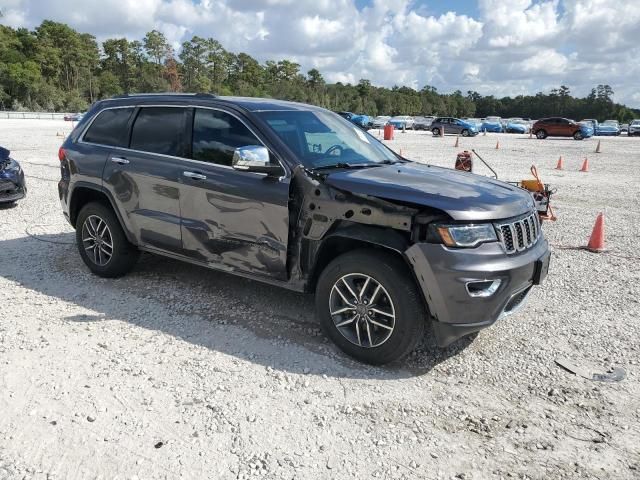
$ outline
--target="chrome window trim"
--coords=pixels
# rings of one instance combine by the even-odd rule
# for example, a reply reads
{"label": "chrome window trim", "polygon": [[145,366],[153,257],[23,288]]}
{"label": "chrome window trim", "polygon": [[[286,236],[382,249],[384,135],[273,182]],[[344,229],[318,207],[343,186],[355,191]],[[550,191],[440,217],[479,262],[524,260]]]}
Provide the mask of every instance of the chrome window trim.
{"label": "chrome window trim", "polygon": [[[162,108],[198,108],[212,110],[227,114],[235,118],[247,128],[261,145],[268,149],[274,156],[279,165],[283,168],[285,174],[279,178],[280,181],[291,176],[291,171],[286,164],[278,157],[280,156],[265,144],[255,130],[248,125],[244,120],[237,115],[225,109],[207,106],[182,104],[172,104],[168,105],[158,104],[138,104],[134,105],[128,105],[107,107],[100,110],[100,112],[93,116],[87,124],[78,138],[77,143],[115,149],[130,152],[161,156],[165,158],[174,159],[225,169],[237,171],[231,166],[224,165],[182,157],[133,149],[126,147],[113,146],[84,141],[84,138],[88,130],[95,120],[106,110],[123,109],[131,109],[151,107]],[[268,176],[264,173],[252,172],[242,172],[242,173],[260,176]]]}

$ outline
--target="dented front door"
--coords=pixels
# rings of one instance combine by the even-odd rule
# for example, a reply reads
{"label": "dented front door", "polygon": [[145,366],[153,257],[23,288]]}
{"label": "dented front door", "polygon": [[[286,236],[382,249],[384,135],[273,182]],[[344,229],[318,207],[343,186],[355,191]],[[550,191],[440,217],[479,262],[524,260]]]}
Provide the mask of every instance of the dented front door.
{"label": "dented front door", "polygon": [[196,108],[194,114],[192,160],[182,175],[183,188],[180,200],[182,239],[185,254],[199,261],[211,263],[231,269],[281,279],[286,279],[287,244],[289,228],[288,221],[289,179],[269,177],[265,174],[237,171],[230,166],[235,147],[262,144],[252,131],[234,114],[216,109]]}

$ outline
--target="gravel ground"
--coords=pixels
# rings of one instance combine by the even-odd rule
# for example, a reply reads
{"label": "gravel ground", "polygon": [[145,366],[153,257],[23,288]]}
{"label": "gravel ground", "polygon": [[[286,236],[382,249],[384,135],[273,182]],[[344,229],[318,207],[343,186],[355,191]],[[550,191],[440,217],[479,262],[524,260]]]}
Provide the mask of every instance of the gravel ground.
{"label": "gravel ground", "polygon": [[[57,149],[69,125],[56,121],[0,120],[0,145],[10,148],[27,173],[30,195],[15,208],[0,211],[0,479],[189,478],[345,479],[520,478],[640,478],[640,325],[640,274],[637,249],[640,219],[640,138],[602,138],[602,154],[593,154],[597,140],[530,139],[525,135],[490,135],[460,140],[460,148],[454,148],[455,137],[433,138],[430,133],[398,133],[391,146],[411,158],[451,167],[458,150],[476,147],[505,180],[527,179],[530,165],[536,163],[543,180],[558,188],[554,201],[559,220],[543,227],[555,250],[547,283],[533,292],[526,308],[476,336],[439,351],[427,337],[417,352],[401,364],[385,368],[370,368],[347,359],[322,336],[313,318],[313,298],[147,254],[130,275],[113,281],[92,276],[80,260],[57,202]],[[570,374],[553,363],[560,355],[598,373],[622,366],[628,375],[618,383],[595,382]],[[606,212],[608,254],[596,254],[562,247],[584,246],[599,211]],[[577,172],[585,155],[590,159],[590,173]],[[560,154],[564,156],[566,170],[553,170]]]}

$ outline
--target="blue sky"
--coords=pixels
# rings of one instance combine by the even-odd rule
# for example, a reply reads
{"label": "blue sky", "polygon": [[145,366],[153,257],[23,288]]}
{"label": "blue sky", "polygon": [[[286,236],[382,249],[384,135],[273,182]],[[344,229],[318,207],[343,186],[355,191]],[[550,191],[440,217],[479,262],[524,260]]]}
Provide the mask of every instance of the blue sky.
{"label": "blue sky", "polygon": [[182,42],[196,35],[215,38],[231,51],[244,51],[261,60],[288,58],[300,63],[303,72],[317,67],[328,80],[354,83],[364,77],[377,85],[406,85],[418,89],[430,84],[445,92],[474,90],[486,95],[505,96],[547,91],[563,84],[569,86],[574,94],[584,96],[597,84],[610,84],[616,93],[615,100],[640,108],[640,90],[635,79],[640,78],[640,9],[636,0],[204,0],[0,0],[4,24],[33,28],[45,18],[65,22],[81,31],[92,33],[100,40],[111,37],[138,39],[152,29],[162,30],[178,52]]}
{"label": "blue sky", "polygon": [[[439,0],[434,1],[424,0],[416,0],[411,3],[411,7],[418,11],[429,14],[436,15],[440,15],[452,11],[467,15],[474,16],[478,15],[477,1],[473,0]],[[373,0],[356,0],[355,3],[359,9],[373,5]]]}

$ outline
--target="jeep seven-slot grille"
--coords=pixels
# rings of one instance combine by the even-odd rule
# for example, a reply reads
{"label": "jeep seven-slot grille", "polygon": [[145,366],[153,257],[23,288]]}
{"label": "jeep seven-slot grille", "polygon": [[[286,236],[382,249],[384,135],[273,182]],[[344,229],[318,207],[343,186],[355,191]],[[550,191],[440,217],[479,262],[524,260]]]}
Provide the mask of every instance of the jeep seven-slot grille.
{"label": "jeep seven-slot grille", "polygon": [[538,240],[540,233],[540,226],[537,213],[532,213],[531,215],[516,221],[508,223],[504,223],[496,225],[500,240],[508,254],[520,252],[532,247]]}

